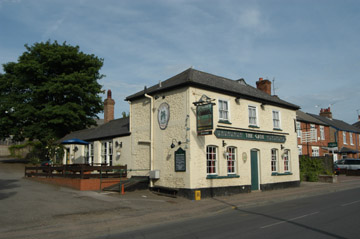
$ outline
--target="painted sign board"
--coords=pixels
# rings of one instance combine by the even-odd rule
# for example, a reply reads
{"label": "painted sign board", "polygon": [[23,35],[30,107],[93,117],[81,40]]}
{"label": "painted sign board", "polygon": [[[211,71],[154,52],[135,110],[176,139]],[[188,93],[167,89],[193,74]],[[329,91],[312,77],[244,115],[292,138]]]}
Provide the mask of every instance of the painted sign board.
{"label": "painted sign board", "polygon": [[269,134],[261,133],[257,133],[245,131],[230,130],[220,129],[216,129],[214,133],[217,138],[230,139],[246,140],[259,141],[271,142],[280,143],[285,143],[286,139],[286,137],[282,135]]}
{"label": "painted sign board", "polygon": [[186,151],[181,148],[180,148],[176,151],[175,152],[175,171],[178,172],[185,172],[186,170]]}
{"label": "painted sign board", "polygon": [[338,147],[338,146],[337,142],[329,142],[328,145],[329,148],[333,148]]}
{"label": "painted sign board", "polygon": [[209,103],[209,104],[199,105],[198,104],[196,108],[197,116],[197,132],[208,131],[213,129],[213,104]]}

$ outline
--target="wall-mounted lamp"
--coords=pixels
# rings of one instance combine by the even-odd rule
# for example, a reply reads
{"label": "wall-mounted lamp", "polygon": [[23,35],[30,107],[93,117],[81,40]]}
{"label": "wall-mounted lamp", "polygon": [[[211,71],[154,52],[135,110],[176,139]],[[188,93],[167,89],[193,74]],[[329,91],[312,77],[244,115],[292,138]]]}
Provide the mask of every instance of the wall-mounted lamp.
{"label": "wall-mounted lamp", "polygon": [[115,147],[119,147],[122,148],[122,142],[119,143],[117,140],[115,143]]}
{"label": "wall-mounted lamp", "polygon": [[238,104],[240,104],[240,97],[236,97],[235,102]]}
{"label": "wall-mounted lamp", "polygon": [[266,103],[262,103],[261,106],[262,110],[266,109],[265,108]]}
{"label": "wall-mounted lamp", "polygon": [[78,150],[78,147],[76,145],[73,150],[75,152],[79,151]]}
{"label": "wall-mounted lamp", "polygon": [[285,149],[285,148],[281,143],[281,150]]}
{"label": "wall-mounted lamp", "polygon": [[174,144],[174,140],[176,144],[177,142],[177,144],[180,145],[183,143],[181,141],[177,141],[176,139],[172,139],[172,143],[170,147],[173,148],[175,148],[176,145]]}
{"label": "wall-mounted lamp", "polygon": [[223,139],[222,142],[222,146],[225,147],[227,145]]}

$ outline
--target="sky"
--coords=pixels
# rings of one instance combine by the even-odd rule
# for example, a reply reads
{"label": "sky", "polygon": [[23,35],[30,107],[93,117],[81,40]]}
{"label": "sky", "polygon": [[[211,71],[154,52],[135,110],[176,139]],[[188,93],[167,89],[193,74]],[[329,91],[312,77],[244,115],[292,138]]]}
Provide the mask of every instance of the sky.
{"label": "sky", "polygon": [[129,112],[129,103],[123,100],[130,95],[167,79],[191,67],[198,70],[235,80],[243,77],[249,85],[256,86],[256,81],[261,77],[274,81],[273,88],[281,99],[300,106],[302,111],[317,114],[324,108],[330,107],[334,118],[339,119],[351,124],[357,122],[360,111],[360,0],[261,0],[113,0],[0,0],[0,64],[16,61],[25,50],[24,44],[32,45],[37,42],[56,41],[79,46],[81,51],[87,54],[93,54],[105,60],[101,72],[105,77],[99,81],[105,91],[111,88],[115,106],[115,118],[120,118],[123,111]]}

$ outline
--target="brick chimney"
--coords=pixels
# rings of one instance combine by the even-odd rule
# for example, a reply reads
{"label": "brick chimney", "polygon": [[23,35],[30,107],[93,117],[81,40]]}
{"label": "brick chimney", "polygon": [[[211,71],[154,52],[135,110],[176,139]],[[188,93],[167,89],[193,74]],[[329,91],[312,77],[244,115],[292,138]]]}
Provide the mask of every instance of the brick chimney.
{"label": "brick chimney", "polygon": [[257,89],[258,89],[270,95],[271,95],[271,81],[266,79],[264,80],[263,78],[259,78],[259,81],[256,82]]}
{"label": "brick chimney", "polygon": [[318,115],[332,119],[332,113],[330,109],[330,107],[329,107],[325,109],[321,109],[320,112],[320,114]]}
{"label": "brick chimney", "polygon": [[106,123],[114,119],[114,108],[115,102],[112,98],[112,94],[111,90],[108,90],[107,93],[107,99],[105,99],[104,104],[104,123]]}

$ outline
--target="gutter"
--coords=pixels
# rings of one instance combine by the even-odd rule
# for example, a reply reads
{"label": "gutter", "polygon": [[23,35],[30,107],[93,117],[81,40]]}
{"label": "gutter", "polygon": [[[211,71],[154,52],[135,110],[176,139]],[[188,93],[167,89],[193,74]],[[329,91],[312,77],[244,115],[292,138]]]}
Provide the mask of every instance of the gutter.
{"label": "gutter", "polygon": [[[151,103],[150,114],[150,170],[151,172],[154,168],[154,143],[153,145],[154,139],[154,134],[153,119],[154,99],[153,97],[147,94],[144,94],[145,97],[150,99]],[[150,178],[150,187],[153,187],[153,182]]]}

